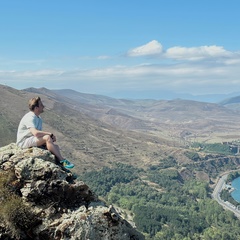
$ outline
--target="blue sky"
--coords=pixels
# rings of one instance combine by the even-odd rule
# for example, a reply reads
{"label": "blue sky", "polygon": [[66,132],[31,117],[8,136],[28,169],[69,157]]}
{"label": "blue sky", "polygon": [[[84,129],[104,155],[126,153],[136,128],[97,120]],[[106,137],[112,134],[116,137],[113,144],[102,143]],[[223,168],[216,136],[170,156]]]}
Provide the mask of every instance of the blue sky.
{"label": "blue sky", "polygon": [[107,0],[68,0],[43,0],[39,1],[27,0],[2,0],[0,4],[0,83],[19,89],[31,87],[45,87],[51,89],[73,89],[80,92],[98,94],[116,97],[155,97],[157,92],[161,98],[161,93],[171,91],[179,93],[187,93],[195,95],[210,94],[226,94],[234,92],[240,92],[240,14],[240,0],[203,0],[199,1],[187,0],[123,0],[119,1]]}

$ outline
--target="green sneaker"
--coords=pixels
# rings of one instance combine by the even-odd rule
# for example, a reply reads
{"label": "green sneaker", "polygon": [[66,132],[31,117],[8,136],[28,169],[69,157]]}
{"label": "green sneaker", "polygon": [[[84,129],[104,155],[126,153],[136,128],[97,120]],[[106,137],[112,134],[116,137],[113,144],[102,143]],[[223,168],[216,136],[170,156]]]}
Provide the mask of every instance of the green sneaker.
{"label": "green sneaker", "polygon": [[73,168],[74,166],[75,165],[71,163],[66,159],[60,161],[60,163],[64,166],[62,167],[69,168]]}

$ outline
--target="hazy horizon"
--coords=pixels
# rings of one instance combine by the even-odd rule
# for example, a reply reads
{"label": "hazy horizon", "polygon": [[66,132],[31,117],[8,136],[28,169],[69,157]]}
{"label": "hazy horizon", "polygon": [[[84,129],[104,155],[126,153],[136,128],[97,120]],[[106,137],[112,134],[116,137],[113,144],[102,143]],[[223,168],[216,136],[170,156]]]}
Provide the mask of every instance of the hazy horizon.
{"label": "hazy horizon", "polygon": [[94,0],[89,2],[75,1],[70,3],[60,0],[56,2],[44,0],[40,2],[28,1],[4,1],[0,3],[0,24],[2,35],[0,41],[0,83],[19,89],[30,87],[45,87],[49,89],[64,89],[71,88],[81,92],[119,97],[139,96],[152,97],[156,96],[157,92],[181,95],[193,95],[228,94],[238,91],[240,87],[239,75],[240,71],[240,48],[238,39],[240,34],[237,30],[240,23],[239,12],[240,2],[235,0],[230,3],[216,0],[210,1],[204,0],[200,2],[184,1],[168,1],[154,0],[150,2],[145,0],[138,1],[102,2]]}

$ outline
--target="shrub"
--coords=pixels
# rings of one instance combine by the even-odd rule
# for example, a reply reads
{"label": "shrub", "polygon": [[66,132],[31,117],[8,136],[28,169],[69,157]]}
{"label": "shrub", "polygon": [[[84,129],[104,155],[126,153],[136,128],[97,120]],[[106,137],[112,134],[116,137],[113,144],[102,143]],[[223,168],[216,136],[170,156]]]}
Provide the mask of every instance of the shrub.
{"label": "shrub", "polygon": [[30,206],[25,205],[20,197],[16,196],[12,196],[8,198],[8,200],[2,206],[2,208],[0,214],[1,218],[6,225],[11,231],[13,236],[18,237],[21,235],[25,234],[31,229],[39,223],[39,221],[35,214],[32,212]]}
{"label": "shrub", "polygon": [[188,151],[184,153],[186,154],[185,155],[190,159],[194,161],[198,161],[201,160],[198,154],[199,153],[194,152],[190,152]]}
{"label": "shrub", "polygon": [[0,219],[8,231],[11,232],[12,237],[19,238],[26,236],[31,229],[39,223],[39,220],[35,214],[34,214],[29,206],[25,204],[20,196],[16,194],[16,180],[12,172],[0,172],[0,202],[1,206],[0,213]]}

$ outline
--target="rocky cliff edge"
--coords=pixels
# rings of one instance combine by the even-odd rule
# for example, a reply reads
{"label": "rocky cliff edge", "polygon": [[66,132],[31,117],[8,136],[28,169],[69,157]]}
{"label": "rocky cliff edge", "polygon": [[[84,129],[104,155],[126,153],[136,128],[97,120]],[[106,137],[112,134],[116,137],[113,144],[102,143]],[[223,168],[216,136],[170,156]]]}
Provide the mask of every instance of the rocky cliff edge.
{"label": "rocky cliff edge", "polygon": [[141,240],[145,238],[141,234],[119,215],[113,206],[108,206],[103,202],[99,200],[84,182],[76,180],[71,172],[56,164],[54,156],[49,151],[38,148],[33,148],[22,150],[13,143],[4,147],[0,148],[0,239],[10,239],[59,240],[65,240],[69,239],[80,240],[126,240],[130,239],[135,240]]}

